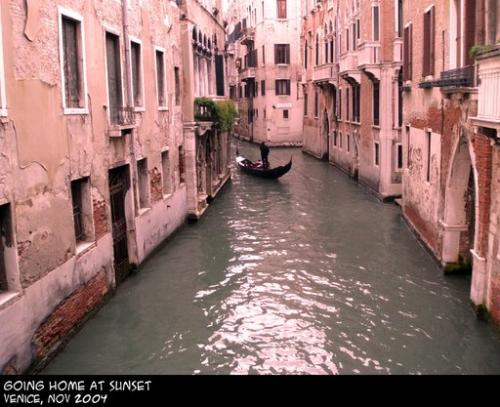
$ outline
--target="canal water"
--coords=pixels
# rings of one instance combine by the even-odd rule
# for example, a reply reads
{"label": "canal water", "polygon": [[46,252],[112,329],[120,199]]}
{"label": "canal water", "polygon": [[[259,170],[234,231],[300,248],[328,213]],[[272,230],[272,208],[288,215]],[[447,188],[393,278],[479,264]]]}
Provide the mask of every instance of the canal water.
{"label": "canal water", "polygon": [[[295,149],[272,149],[270,157],[271,165],[283,164],[293,155],[293,170],[278,181],[258,180],[233,168],[233,178],[198,223],[185,226],[146,263],[138,274],[124,282],[111,300],[80,332],[45,370],[44,374],[461,374],[500,374],[500,338],[489,325],[476,319],[469,301],[470,277],[444,277],[435,262],[420,245],[404,223],[397,206],[381,203],[338,170]],[[259,158],[258,147],[240,143],[240,152],[252,159]]]}

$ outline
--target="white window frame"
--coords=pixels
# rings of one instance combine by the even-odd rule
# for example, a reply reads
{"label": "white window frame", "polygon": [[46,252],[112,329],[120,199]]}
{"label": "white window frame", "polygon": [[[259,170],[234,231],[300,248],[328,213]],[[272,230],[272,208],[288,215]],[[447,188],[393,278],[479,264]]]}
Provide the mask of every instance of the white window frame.
{"label": "white window frame", "polygon": [[[156,98],[156,102],[159,111],[168,111],[168,100],[167,77],[166,53],[166,51],[164,48],[158,46],[154,46],[154,58],[155,78]],[[157,59],[157,52],[161,52],[163,55],[164,77],[164,98],[166,105],[163,106],[159,105],[159,96],[158,81],[157,62],[156,57]]]}
{"label": "white window frame", "polygon": [[[65,115],[84,115],[89,113],[87,96],[88,92],[86,60],[86,54],[85,33],[83,16],[76,12],[66,8],[59,6],[58,11],[59,39],[59,54],[61,78],[61,90],[63,111]],[[64,61],[63,27],[63,16],[74,20],[80,23],[80,37],[82,53],[81,57],[82,61],[84,102],[84,107],[80,108],[70,108],[66,106],[66,93],[65,84]],[[3,63],[2,65],[2,69],[3,71]]]}
{"label": "white window frame", "polygon": [[105,71],[106,101],[107,99],[107,115],[109,122],[111,121],[110,110],[109,88],[108,83],[108,68],[107,53],[106,36],[108,33],[117,36],[119,40],[120,65],[121,77],[121,83],[122,103],[121,107],[124,107],[125,100],[124,77],[123,78],[124,71],[123,66],[122,43],[122,39],[121,34],[119,30],[111,27],[104,27],[104,34],[103,39],[104,49]]}
{"label": "white window frame", "polygon": [[[133,97],[132,103],[134,106],[134,111],[138,112],[142,112],[146,111],[146,99],[145,95],[144,76],[144,49],[142,40],[135,37],[129,36],[130,46],[134,43],[140,46],[140,77],[142,97],[142,106],[135,106],[135,98]],[[132,65],[132,57],[130,57],[130,64],[129,68],[131,81],[133,81]]]}

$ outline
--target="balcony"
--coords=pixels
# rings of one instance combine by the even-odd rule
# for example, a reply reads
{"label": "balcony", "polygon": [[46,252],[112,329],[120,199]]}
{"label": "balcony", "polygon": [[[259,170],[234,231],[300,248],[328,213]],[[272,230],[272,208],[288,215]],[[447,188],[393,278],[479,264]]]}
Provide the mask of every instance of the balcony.
{"label": "balcony", "polygon": [[470,88],[474,86],[474,79],[475,67],[472,65],[466,67],[445,71],[441,73],[440,79],[431,81],[424,81],[419,84],[419,87],[423,89],[429,89],[435,87],[448,88],[446,87],[463,88]]}
{"label": "balcony", "polygon": [[240,41],[243,45],[248,45],[246,46],[253,44],[253,43],[255,39],[255,27],[246,27],[242,32],[241,34]]}
{"label": "balcony", "polygon": [[340,68],[339,66],[340,75],[343,75],[345,73],[356,71],[358,70],[358,54],[354,52],[349,52],[349,53],[342,56],[341,55],[340,62]]}
{"label": "balcony", "polygon": [[380,45],[377,41],[377,43],[366,43],[361,46],[358,51],[358,67],[369,65],[375,65],[380,63]]}
{"label": "balcony", "polygon": [[492,128],[497,130],[497,138],[500,130],[500,45],[491,51],[477,56],[478,76],[478,115],[474,120],[479,125],[483,127]]}
{"label": "balcony", "polygon": [[120,137],[129,132],[136,127],[135,111],[133,107],[116,107],[112,106],[109,111],[110,125],[108,129],[108,135],[111,137]]}
{"label": "balcony", "polygon": [[256,74],[256,70],[258,63],[257,50],[255,49],[244,56],[244,62],[241,74],[244,79],[249,78],[255,78]]}
{"label": "balcony", "polygon": [[321,82],[327,82],[332,83],[336,82],[337,74],[337,69],[335,64],[329,64],[320,65],[313,68],[313,72],[312,77],[313,81],[318,83]]}

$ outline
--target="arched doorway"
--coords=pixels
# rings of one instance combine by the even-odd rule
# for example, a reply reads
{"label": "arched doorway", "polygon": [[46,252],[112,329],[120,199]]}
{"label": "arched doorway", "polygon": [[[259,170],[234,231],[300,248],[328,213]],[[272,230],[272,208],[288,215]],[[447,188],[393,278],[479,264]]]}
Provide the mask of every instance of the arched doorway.
{"label": "arched doorway", "polygon": [[443,228],[442,261],[447,265],[451,264],[460,265],[461,270],[472,270],[472,259],[471,250],[475,248],[476,228],[476,179],[473,167],[467,138],[462,136],[456,146],[446,186],[444,217],[442,224]]}
{"label": "arched doorway", "polygon": [[325,148],[322,159],[325,160],[329,160],[330,144],[330,140],[329,133],[330,131],[329,126],[329,122],[327,110],[325,109],[323,114],[322,131],[323,143],[324,141]]}

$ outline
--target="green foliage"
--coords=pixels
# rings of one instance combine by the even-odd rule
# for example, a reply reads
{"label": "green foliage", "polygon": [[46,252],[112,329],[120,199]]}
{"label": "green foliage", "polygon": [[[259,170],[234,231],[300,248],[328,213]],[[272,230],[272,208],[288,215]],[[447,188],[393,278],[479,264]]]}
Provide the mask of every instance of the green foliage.
{"label": "green foliage", "polygon": [[496,44],[488,44],[484,45],[475,45],[469,50],[469,54],[471,58],[475,58],[479,55],[493,50],[496,48]]}
{"label": "green foliage", "polygon": [[196,109],[195,114],[195,120],[204,121],[210,121],[215,122],[217,127],[222,131],[230,131],[233,125],[235,119],[238,115],[237,111],[233,102],[229,100],[216,102],[209,98],[203,97],[195,99],[195,105]]}
{"label": "green foliage", "polygon": [[216,103],[216,109],[218,125],[219,129],[224,132],[230,131],[236,118],[238,115],[238,113],[233,102],[229,100],[224,101],[220,101]]}

